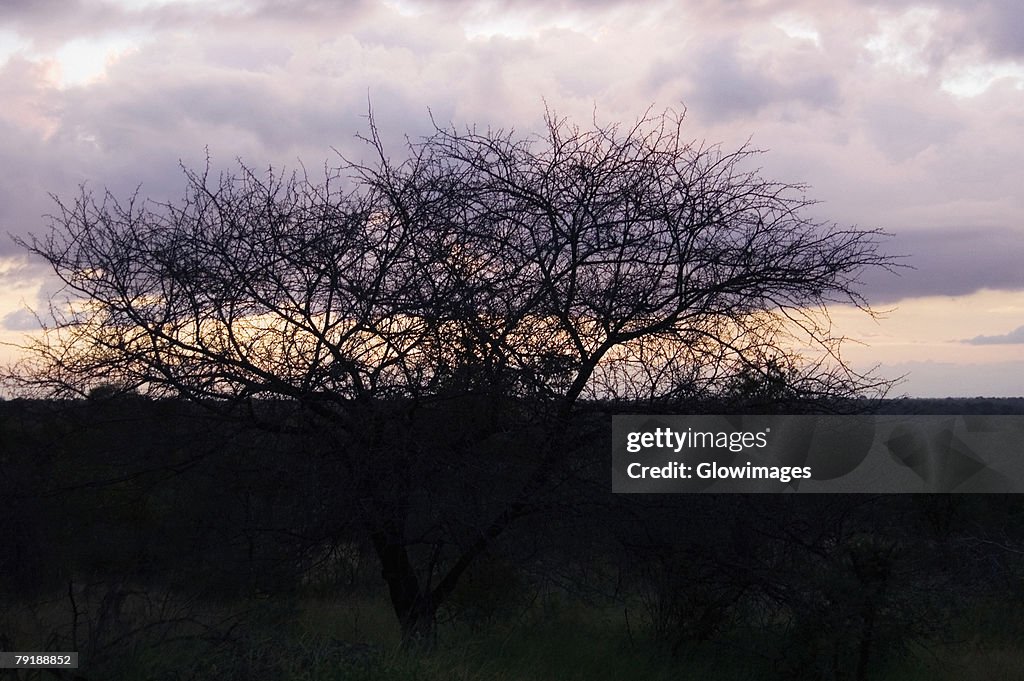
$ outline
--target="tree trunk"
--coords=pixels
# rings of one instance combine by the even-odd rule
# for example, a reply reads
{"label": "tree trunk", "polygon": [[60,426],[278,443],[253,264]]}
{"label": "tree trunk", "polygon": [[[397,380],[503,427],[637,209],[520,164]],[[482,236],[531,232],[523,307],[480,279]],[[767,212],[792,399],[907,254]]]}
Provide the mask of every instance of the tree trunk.
{"label": "tree trunk", "polygon": [[396,535],[383,531],[373,533],[372,539],[374,547],[380,561],[383,578],[387,584],[393,609],[400,623],[403,647],[431,647],[436,640],[435,631],[437,605],[433,600],[430,593],[424,590],[416,575],[405,546]]}

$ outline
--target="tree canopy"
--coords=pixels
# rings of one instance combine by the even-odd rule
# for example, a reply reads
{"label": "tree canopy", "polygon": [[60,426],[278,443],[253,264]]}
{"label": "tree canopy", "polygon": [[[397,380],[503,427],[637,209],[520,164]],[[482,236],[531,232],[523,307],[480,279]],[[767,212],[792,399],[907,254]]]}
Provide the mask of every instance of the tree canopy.
{"label": "tree canopy", "polygon": [[[878,252],[880,233],[809,220],[803,186],[765,180],[749,166],[759,152],[744,147],[732,152],[684,138],[683,116],[668,111],[627,126],[581,128],[548,113],[545,134],[526,137],[499,130],[441,128],[408,146],[406,159],[390,160],[372,122],[367,141],[373,163],[344,161],[316,181],[304,173],[257,172],[244,164],[232,175],[185,169],[188,190],[182,201],[163,203],[82,192],[71,204],[60,200],[48,233],[22,244],[48,262],[65,285],[46,338],[31,347],[31,379],[59,394],[83,393],[98,382],[140,387],[151,393],[234,400],[273,396],[335,404],[374,397],[427,398],[470,386],[555,401],[567,410],[577,399],[659,399],[714,395],[773,366],[785,365],[796,389],[813,397],[856,394],[884,383],[849,371],[840,361],[825,307],[839,301],[867,308],[856,287],[858,275],[867,267],[892,267],[892,259]],[[806,365],[793,349],[809,341],[828,361]]]}

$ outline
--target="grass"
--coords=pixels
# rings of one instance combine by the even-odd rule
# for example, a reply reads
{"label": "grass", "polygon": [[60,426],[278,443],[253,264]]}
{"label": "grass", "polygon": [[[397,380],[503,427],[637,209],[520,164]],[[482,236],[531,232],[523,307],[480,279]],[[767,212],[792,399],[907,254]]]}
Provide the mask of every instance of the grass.
{"label": "grass", "polygon": [[[771,664],[747,652],[741,640],[709,643],[672,655],[648,637],[635,621],[629,625],[620,606],[606,608],[563,601],[557,609],[538,602],[511,616],[480,622],[454,620],[441,625],[437,646],[428,651],[405,651],[399,647],[399,629],[384,597],[360,594],[342,598],[311,597],[289,601],[271,599],[210,607],[192,622],[163,630],[159,641],[143,632],[117,654],[96,665],[83,658],[81,672],[86,679],[174,681],[204,680],[359,681],[617,681],[628,679],[659,681],[732,681],[780,678]],[[1024,681],[1024,647],[1006,627],[989,629],[964,621],[964,627],[974,632],[973,637],[961,636],[961,643],[921,647],[911,656],[875,673],[870,681]],[[229,612],[245,612],[228,631],[204,630],[196,621],[214,622]],[[41,631],[42,619],[55,613],[37,609],[30,631],[22,631],[15,638],[20,645]],[[0,618],[0,633],[17,623]],[[22,674],[21,681],[49,678]]]}
{"label": "grass", "polygon": [[1024,681],[1024,650],[1020,647],[989,646],[977,647],[967,646],[963,647],[950,647],[923,652],[891,668],[881,677],[879,681]]}

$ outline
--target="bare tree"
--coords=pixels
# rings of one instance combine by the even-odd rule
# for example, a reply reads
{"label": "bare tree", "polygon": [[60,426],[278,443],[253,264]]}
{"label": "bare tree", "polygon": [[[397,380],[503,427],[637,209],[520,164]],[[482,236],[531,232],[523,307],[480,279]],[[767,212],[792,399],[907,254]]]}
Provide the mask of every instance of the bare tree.
{"label": "bare tree", "polygon": [[[821,400],[884,391],[887,382],[853,372],[842,361],[828,325],[827,306],[842,301],[870,310],[857,292],[857,277],[866,267],[892,268],[893,260],[878,251],[881,234],[809,220],[802,186],[764,180],[750,165],[758,152],[744,147],[732,152],[684,138],[682,115],[667,111],[627,127],[597,125],[584,129],[548,113],[542,135],[522,137],[510,131],[444,128],[407,146],[407,158],[391,161],[371,119],[367,162],[344,161],[320,180],[241,167],[236,175],[185,170],[188,194],[176,204],[83,193],[70,204],[59,200],[48,233],[19,242],[49,263],[66,286],[52,302],[45,336],[30,345],[17,374],[23,386],[60,396],[85,395],[98,384],[116,384],[154,395],[183,397],[278,428],[317,429],[332,446],[378,558],[406,638],[430,635],[437,611],[468,567],[514,520],[541,505],[572,442],[566,423],[582,405],[598,399],[671,403],[719,397],[748,384],[770,386],[769,394]],[[474,501],[452,488],[458,481],[489,476],[497,482]],[[293,405],[291,417],[270,424],[266,403]],[[506,455],[529,460],[513,472],[490,466]],[[810,342],[823,358],[805,362],[794,349]]]}

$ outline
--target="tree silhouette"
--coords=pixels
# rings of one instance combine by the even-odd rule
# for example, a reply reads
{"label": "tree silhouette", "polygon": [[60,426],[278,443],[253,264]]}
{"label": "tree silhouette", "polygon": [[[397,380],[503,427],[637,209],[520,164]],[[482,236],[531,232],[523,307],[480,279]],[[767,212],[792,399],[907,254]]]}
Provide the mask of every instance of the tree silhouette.
{"label": "tree silhouette", "polygon": [[[682,115],[671,112],[646,117],[631,126],[603,125],[581,128],[548,112],[542,135],[520,137],[511,131],[439,127],[426,139],[409,142],[402,160],[390,159],[371,117],[366,142],[372,161],[343,161],[315,182],[306,174],[259,173],[243,165],[232,175],[185,169],[188,190],[181,201],[164,203],[83,192],[71,203],[60,201],[47,233],[19,243],[48,262],[65,287],[51,303],[52,321],[18,368],[20,384],[58,396],[85,395],[98,386],[116,385],[154,396],[179,396],[271,428],[315,432],[338,462],[339,487],[357,499],[349,506],[375,549],[406,639],[430,636],[438,607],[451,594],[461,575],[515,519],[542,505],[580,433],[567,425],[582,406],[598,399],[676,405],[720,396],[746,384],[806,400],[855,396],[886,389],[887,383],[844,366],[826,319],[828,304],[851,303],[870,311],[856,289],[858,273],[869,267],[893,268],[893,260],[878,251],[881,233],[809,220],[802,186],[764,180],[750,165],[759,152],[745,147],[732,152],[684,138]],[[794,340],[818,346],[825,361],[801,362]],[[271,419],[267,402],[290,404],[286,418]],[[501,466],[515,458],[515,474]]]}

